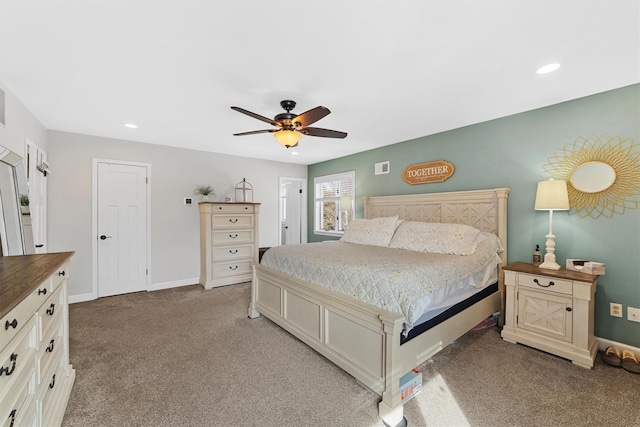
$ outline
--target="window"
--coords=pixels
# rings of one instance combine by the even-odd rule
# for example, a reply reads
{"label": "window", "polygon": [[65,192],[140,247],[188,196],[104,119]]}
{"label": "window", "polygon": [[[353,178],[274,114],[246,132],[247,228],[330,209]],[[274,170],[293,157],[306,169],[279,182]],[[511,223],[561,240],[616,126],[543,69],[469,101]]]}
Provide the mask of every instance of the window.
{"label": "window", "polygon": [[315,234],[329,235],[343,235],[347,224],[353,215],[352,201],[355,200],[355,171],[317,177],[314,180],[314,196],[315,200],[314,231]]}

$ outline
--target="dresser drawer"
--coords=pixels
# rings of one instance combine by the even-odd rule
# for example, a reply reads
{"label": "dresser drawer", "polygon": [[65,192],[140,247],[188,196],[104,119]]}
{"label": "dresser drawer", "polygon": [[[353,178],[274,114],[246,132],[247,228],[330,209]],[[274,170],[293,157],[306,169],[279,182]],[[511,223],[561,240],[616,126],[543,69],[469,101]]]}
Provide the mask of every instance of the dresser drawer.
{"label": "dresser drawer", "polygon": [[214,262],[230,260],[251,259],[254,257],[252,245],[245,245],[242,246],[214,247],[212,251],[212,261]]}
{"label": "dresser drawer", "polygon": [[211,211],[213,214],[228,213],[254,213],[254,206],[245,204],[222,204],[216,205],[215,203],[212,207]]}
{"label": "dresser drawer", "polygon": [[35,399],[35,369],[33,366],[30,370],[26,370],[16,382],[11,393],[6,394],[4,399],[0,403],[0,426],[17,426],[32,425],[25,420],[36,414]]}
{"label": "dresser drawer", "polygon": [[37,406],[35,398],[30,398],[25,402],[23,403],[22,407],[15,412],[15,419],[6,419],[4,424],[1,425],[4,427],[37,427]]}
{"label": "dresser drawer", "polygon": [[542,290],[569,295],[573,294],[573,282],[571,281],[550,277],[541,276],[525,274],[518,274],[518,286],[533,288],[540,290]]}
{"label": "dresser drawer", "polygon": [[36,328],[35,319],[33,316],[24,326],[12,342],[4,348],[0,354],[0,369],[4,370],[0,378],[0,401],[4,400],[5,395],[14,393],[12,389],[17,383],[16,381],[27,371],[35,366],[36,336]]}
{"label": "dresser drawer", "polygon": [[58,272],[53,273],[51,277],[52,283],[52,290],[55,290],[60,284],[65,279],[69,277],[69,263],[65,263],[56,271]]}
{"label": "dresser drawer", "polygon": [[65,295],[61,286],[53,292],[53,293],[41,307],[38,311],[40,321],[39,322],[39,339],[43,339],[49,332],[51,326],[56,324],[61,319]]}
{"label": "dresser drawer", "polygon": [[213,275],[216,277],[225,277],[248,274],[252,274],[252,270],[253,260],[244,260],[242,261],[235,262],[217,263],[213,264]]}
{"label": "dresser drawer", "polygon": [[241,243],[253,243],[253,239],[254,233],[251,229],[245,230],[214,231],[212,231],[212,245],[233,245]]}
{"label": "dresser drawer", "polygon": [[251,215],[236,214],[238,215],[212,215],[212,226],[214,229],[229,228],[252,228],[254,224],[254,217],[251,213]]}
{"label": "dresser drawer", "polygon": [[56,364],[60,365],[62,359],[63,335],[64,333],[62,319],[60,318],[58,323],[55,327],[51,329],[50,334],[43,339],[43,342],[38,350],[37,356],[39,361],[40,371],[40,375],[38,379],[40,384],[44,382],[44,377],[47,371],[49,371],[52,364]]}
{"label": "dresser drawer", "polygon": [[0,351],[12,340],[25,325],[43,301],[42,295],[38,295],[37,291],[34,291],[24,300],[4,317],[2,319],[0,325]]}
{"label": "dresser drawer", "polygon": [[42,426],[48,426],[52,424],[53,414],[57,403],[61,396],[61,392],[65,379],[65,373],[63,369],[57,366],[52,366],[53,369],[47,373],[41,386],[43,390],[41,397]]}

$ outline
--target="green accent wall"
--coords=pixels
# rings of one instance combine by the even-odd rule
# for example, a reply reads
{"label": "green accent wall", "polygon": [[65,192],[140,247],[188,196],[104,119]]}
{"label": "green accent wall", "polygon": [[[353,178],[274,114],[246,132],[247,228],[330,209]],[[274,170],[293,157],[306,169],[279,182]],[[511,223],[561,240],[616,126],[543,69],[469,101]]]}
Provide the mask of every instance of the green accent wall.
{"label": "green accent wall", "polygon": [[[618,89],[494,120],[407,141],[308,166],[309,221],[308,242],[321,241],[330,238],[313,234],[313,179],[318,176],[353,170],[356,174],[356,218],[363,217],[362,196],[441,192],[503,187],[511,188],[508,204],[508,262],[531,262],[536,243],[544,250],[548,224],[548,212],[533,210],[537,182],[544,179],[543,168],[557,152],[576,140],[603,135],[611,137],[631,138],[635,144],[640,144],[640,83]],[[617,214],[610,218],[584,218],[561,211],[554,213],[553,230],[556,237],[556,254],[558,263],[563,266],[567,258],[582,258],[606,263],[606,274],[598,279],[595,307],[595,336],[640,348],[640,324],[626,320],[628,306],[640,308],[640,209],[627,209],[622,215]],[[442,159],[455,165],[455,174],[443,183],[409,185],[402,180],[402,172],[408,165]],[[609,315],[609,302],[623,303],[625,318],[614,318]],[[374,175],[374,163],[390,161],[390,174]]]}

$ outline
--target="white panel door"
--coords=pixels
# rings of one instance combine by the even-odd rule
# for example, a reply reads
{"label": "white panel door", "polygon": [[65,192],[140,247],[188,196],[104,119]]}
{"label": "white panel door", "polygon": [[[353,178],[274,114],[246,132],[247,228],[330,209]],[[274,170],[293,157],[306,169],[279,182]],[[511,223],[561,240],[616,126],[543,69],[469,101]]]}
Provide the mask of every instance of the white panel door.
{"label": "white panel door", "polygon": [[97,239],[98,297],[141,291],[147,288],[147,168],[143,166],[105,162],[99,162],[97,177]]}
{"label": "white panel door", "polygon": [[285,204],[286,218],[284,226],[285,241],[284,244],[301,244],[302,228],[301,210],[302,204],[302,181],[295,181],[287,184],[285,191]]}

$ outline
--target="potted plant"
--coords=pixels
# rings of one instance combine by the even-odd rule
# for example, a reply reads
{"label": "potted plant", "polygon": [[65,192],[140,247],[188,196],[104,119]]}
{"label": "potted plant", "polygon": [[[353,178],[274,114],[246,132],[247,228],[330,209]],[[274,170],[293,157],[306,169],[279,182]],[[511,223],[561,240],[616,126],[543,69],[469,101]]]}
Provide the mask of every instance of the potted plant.
{"label": "potted plant", "polygon": [[201,195],[201,200],[204,201],[208,201],[209,199],[209,195],[215,195],[213,188],[209,185],[198,185],[194,191],[194,194]]}
{"label": "potted plant", "polygon": [[28,214],[29,212],[29,198],[27,194],[21,194],[20,197],[21,212],[24,214]]}

